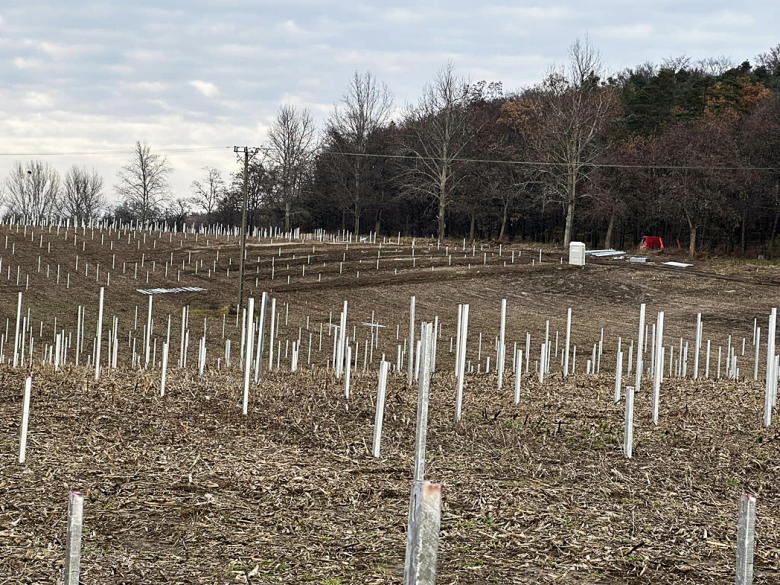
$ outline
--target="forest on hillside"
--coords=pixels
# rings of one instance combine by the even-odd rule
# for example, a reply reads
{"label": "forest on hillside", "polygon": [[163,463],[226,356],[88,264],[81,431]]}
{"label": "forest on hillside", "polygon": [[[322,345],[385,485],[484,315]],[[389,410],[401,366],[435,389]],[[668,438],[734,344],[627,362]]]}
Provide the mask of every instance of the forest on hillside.
{"label": "forest on hillside", "polygon": [[417,102],[399,106],[390,89],[370,72],[356,72],[323,127],[317,128],[309,111],[283,103],[270,130],[268,142],[245,156],[239,152],[235,172],[226,178],[214,167],[204,167],[204,176],[192,181],[192,193],[172,198],[167,178],[172,170],[168,159],[140,142],[113,186],[121,204],[108,208],[105,204],[103,178],[78,166],[72,168],[62,181],[46,161],[19,161],[3,184],[5,211],[35,216],[58,214],[80,220],[106,216],[125,219],[239,223],[243,193],[246,188],[249,226],[337,230],[476,239],[527,240],[565,244],[576,239],[595,247],[632,247],[645,235],[659,236],[690,251],[767,255],[779,248],[780,190],[780,45],[739,65],[724,57],[695,61],[684,56],[608,74],[597,49],[587,40],[570,45],[568,62],[551,68],[539,84],[510,92],[498,81],[473,81],[460,76],[452,62],[444,65],[424,88]]}
{"label": "forest on hillside", "polygon": [[[724,58],[695,63],[684,57],[656,65],[649,63],[604,78],[598,54],[587,42],[572,44],[569,64],[552,70],[540,84],[506,95],[499,83],[469,83],[456,75],[452,67],[444,67],[426,88],[420,102],[407,108],[402,119],[376,124],[362,139],[353,122],[375,111],[373,94],[383,95],[372,77],[356,75],[334,120],[329,124],[321,152],[315,157],[311,188],[306,197],[307,220],[316,226],[475,238],[520,238],[567,243],[576,238],[594,246],[631,246],[645,235],[656,235],[693,249],[745,253],[748,247],[759,247],[762,254],[771,254],[780,215],[780,44],[754,61],[734,65]],[[355,153],[390,155],[399,158],[355,157]]]}

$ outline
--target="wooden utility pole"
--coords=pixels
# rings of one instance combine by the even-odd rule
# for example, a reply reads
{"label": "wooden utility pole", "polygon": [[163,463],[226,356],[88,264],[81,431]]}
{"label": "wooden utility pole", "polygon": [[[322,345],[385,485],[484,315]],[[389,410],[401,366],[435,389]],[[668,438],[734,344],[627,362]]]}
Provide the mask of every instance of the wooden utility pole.
{"label": "wooden utility pole", "polygon": [[253,157],[257,153],[258,149],[254,148],[234,146],[234,152],[237,153],[243,152],[244,157],[243,189],[241,223],[240,243],[239,278],[238,300],[237,301],[236,312],[237,316],[241,314],[243,295],[245,250],[246,244],[246,224],[248,181],[248,167],[250,155],[250,150]]}

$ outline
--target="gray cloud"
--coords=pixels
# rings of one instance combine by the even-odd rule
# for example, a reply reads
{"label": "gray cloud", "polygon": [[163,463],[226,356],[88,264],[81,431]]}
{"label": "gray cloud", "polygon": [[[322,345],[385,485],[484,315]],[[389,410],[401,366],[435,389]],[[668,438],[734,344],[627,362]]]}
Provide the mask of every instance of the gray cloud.
{"label": "gray cloud", "polygon": [[[0,152],[11,153],[129,149],[136,139],[148,141],[157,149],[260,143],[282,100],[308,107],[321,123],[341,96],[352,71],[370,69],[394,91],[398,104],[416,100],[421,88],[446,61],[452,58],[461,73],[474,79],[501,80],[508,91],[537,82],[550,64],[565,60],[568,43],[588,33],[612,71],[685,53],[694,58],[725,55],[741,62],[776,44],[780,8],[775,0],[754,1],[736,10],[731,2],[698,0],[641,2],[618,0],[594,0],[586,5],[579,2],[406,2],[303,0],[273,0],[253,4],[234,0],[107,2],[6,0],[0,11]],[[190,182],[207,163],[230,172],[236,159],[229,149],[213,152],[171,153],[176,194],[187,194]],[[98,168],[111,186],[123,155],[48,158],[63,172],[74,161]],[[5,175],[14,157],[0,156],[0,177]]]}

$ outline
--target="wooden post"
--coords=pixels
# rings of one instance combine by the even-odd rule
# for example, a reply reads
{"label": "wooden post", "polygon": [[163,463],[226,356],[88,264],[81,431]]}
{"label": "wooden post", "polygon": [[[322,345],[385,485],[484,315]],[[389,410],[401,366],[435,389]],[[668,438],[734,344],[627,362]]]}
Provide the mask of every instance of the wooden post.
{"label": "wooden post", "polygon": [[[247,194],[249,158],[249,147],[243,147],[244,159],[243,179],[242,208],[240,232],[240,243],[239,252],[240,256],[239,263],[239,288],[236,309],[237,316],[240,314],[243,307],[243,292],[244,270],[246,251],[246,227],[247,205],[248,198]],[[240,147],[234,147],[234,152],[240,152]],[[253,153],[255,155],[256,149]]]}

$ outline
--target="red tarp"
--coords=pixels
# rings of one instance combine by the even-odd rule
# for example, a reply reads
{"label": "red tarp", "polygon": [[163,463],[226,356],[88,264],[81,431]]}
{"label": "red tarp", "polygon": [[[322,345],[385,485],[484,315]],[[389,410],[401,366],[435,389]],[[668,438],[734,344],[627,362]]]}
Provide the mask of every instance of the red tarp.
{"label": "red tarp", "polygon": [[664,246],[663,239],[659,237],[649,236],[643,236],[642,241],[640,245],[640,249],[644,250],[655,249],[659,249],[663,250]]}

